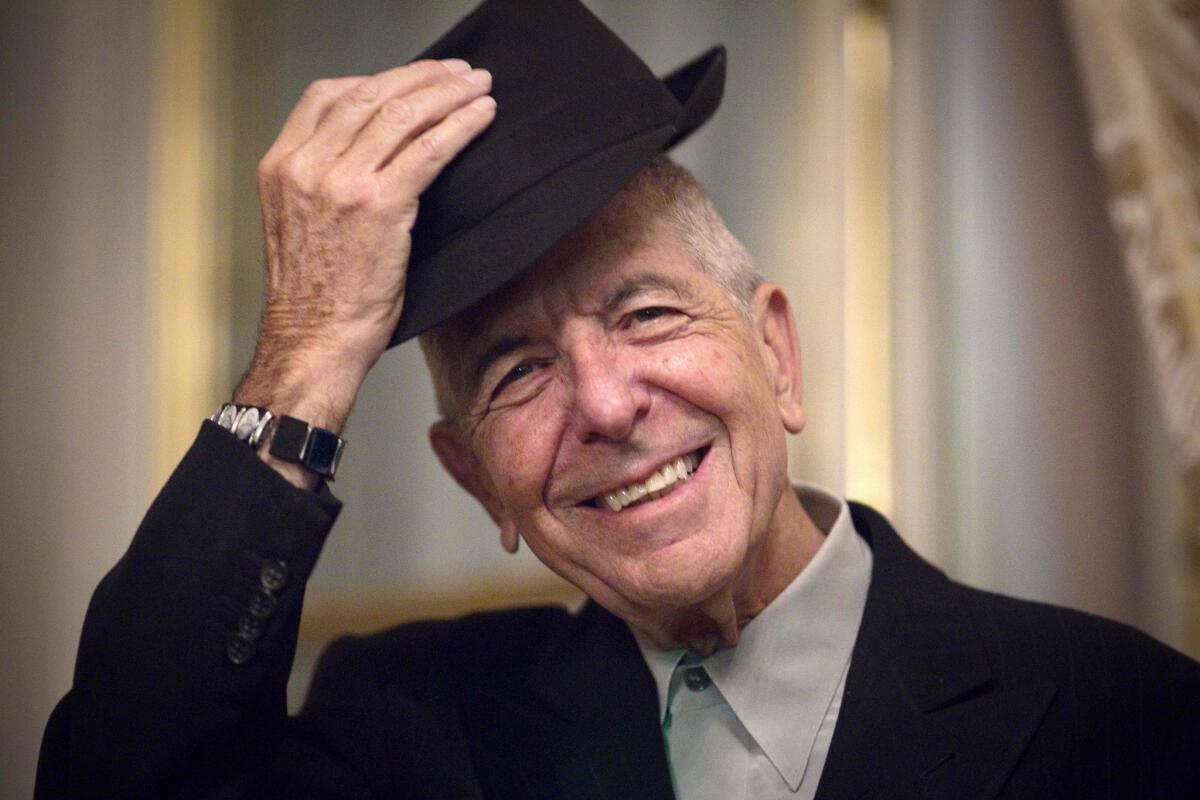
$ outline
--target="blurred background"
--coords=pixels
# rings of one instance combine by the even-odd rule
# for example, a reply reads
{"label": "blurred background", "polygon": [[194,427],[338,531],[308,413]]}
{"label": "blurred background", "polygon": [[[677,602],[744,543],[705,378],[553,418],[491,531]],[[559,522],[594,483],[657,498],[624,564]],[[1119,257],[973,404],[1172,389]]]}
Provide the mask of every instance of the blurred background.
{"label": "blurred background", "polygon": [[[961,581],[1085,609],[1126,621],[1193,655],[1200,654],[1200,538],[1200,38],[1200,9],[1185,0],[799,0],[768,2],[586,0],[660,75],[719,41],[731,54],[726,98],[716,118],[675,154],[700,178],[763,272],[790,292],[802,340],[809,428],[792,442],[792,474],[878,506],[919,551]],[[0,6],[0,280],[3,522],[0,546],[0,798],[30,796],[41,730],[55,702],[70,686],[75,647],[91,590],[128,544],[145,508],[208,414],[229,396],[253,349],[263,267],[253,169],[306,84],[322,76],[373,73],[407,61],[475,5],[470,1],[335,0],[17,2]],[[491,522],[440,472],[424,438],[435,409],[419,353],[412,343],[387,354],[370,378],[344,436],[351,442],[334,491],[347,504],[310,586],[291,696],[301,698],[313,657],[330,637],[411,618],[528,601],[576,602],[579,596],[527,554],[504,555]]]}

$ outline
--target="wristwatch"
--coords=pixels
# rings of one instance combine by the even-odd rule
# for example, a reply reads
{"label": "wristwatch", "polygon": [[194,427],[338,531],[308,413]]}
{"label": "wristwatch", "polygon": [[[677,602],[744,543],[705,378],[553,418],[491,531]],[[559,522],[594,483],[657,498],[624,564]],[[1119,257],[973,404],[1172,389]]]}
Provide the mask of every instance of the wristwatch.
{"label": "wristwatch", "polygon": [[252,448],[257,449],[267,437],[271,424],[275,418],[271,411],[261,407],[236,405],[232,403],[223,403],[210,419],[233,434],[238,440],[246,441]]}
{"label": "wristwatch", "polygon": [[346,442],[335,433],[287,415],[276,415],[266,408],[225,403],[209,418],[256,450],[269,441],[269,453],[279,459],[299,464],[327,480],[333,482]]}
{"label": "wristwatch", "polygon": [[269,454],[283,460],[298,463],[329,481],[333,481],[346,442],[330,431],[289,416],[283,415],[278,418],[270,442]]}

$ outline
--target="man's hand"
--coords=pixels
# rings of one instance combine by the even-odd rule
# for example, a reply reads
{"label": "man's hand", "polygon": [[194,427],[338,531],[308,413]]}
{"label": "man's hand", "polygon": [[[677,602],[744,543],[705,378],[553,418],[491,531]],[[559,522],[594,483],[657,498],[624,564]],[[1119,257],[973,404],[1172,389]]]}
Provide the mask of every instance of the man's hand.
{"label": "man's hand", "polygon": [[[278,137],[259,164],[257,179],[263,218],[266,258],[266,297],[255,355],[234,396],[237,403],[264,406],[340,432],[364,378],[387,346],[401,313],[411,241],[410,233],[418,213],[418,197],[446,165],[494,119],[495,103],[488,95],[492,76],[459,60],[417,62],[372,76],[315,81],[291,112]],[[300,467],[272,459],[263,448],[263,458],[297,485],[315,486],[315,478]]]}

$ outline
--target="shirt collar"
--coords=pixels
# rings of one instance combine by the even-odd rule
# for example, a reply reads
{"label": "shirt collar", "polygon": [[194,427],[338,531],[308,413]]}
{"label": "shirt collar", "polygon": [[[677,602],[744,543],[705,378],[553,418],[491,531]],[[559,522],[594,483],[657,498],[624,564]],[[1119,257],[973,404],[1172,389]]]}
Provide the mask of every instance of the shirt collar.
{"label": "shirt collar", "polygon": [[[741,722],[793,789],[800,784],[818,731],[848,663],[858,631],[870,579],[872,559],[870,549],[854,529],[846,502],[818,486],[797,482],[792,486],[813,521],[827,520],[836,513],[825,540],[810,563],[742,632],[738,647],[720,650],[701,662]],[[658,689],[660,722],[665,716],[672,673],[685,652],[681,649],[661,651],[635,631],[638,644]]]}

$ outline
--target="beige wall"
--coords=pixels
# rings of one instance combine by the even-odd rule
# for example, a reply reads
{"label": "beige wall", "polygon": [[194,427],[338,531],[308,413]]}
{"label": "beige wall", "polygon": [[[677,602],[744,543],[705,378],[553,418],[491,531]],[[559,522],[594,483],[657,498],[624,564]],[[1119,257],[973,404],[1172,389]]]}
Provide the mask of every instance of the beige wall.
{"label": "beige wall", "polygon": [[4,4],[0,56],[3,62],[3,104],[0,116],[0,302],[3,334],[0,338],[0,417],[5,420],[0,460],[5,511],[0,546],[0,798],[30,797],[38,740],[52,706],[68,687],[80,625],[91,590],[125,547],[150,497],[144,433],[148,312],[145,220],[148,8],[138,3]]}

